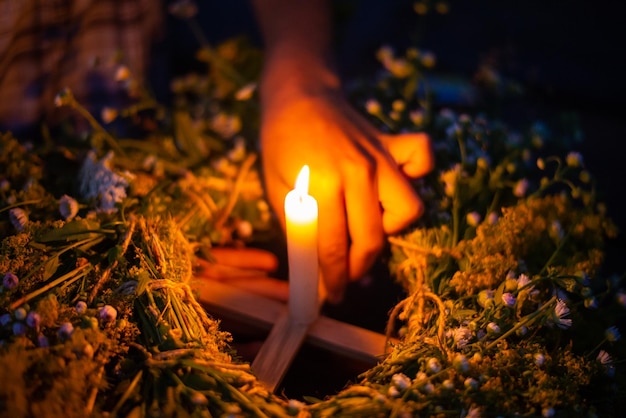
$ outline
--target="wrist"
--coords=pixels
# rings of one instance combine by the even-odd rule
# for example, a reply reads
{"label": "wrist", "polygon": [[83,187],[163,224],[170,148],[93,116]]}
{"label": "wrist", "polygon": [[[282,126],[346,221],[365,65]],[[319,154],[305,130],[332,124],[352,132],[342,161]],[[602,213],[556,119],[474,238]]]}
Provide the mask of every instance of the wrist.
{"label": "wrist", "polygon": [[260,91],[262,105],[280,100],[287,100],[297,97],[323,95],[341,91],[340,79],[330,60],[319,54],[312,54],[299,50],[291,50],[287,47],[283,49],[268,51],[266,57],[263,71],[260,82]]}

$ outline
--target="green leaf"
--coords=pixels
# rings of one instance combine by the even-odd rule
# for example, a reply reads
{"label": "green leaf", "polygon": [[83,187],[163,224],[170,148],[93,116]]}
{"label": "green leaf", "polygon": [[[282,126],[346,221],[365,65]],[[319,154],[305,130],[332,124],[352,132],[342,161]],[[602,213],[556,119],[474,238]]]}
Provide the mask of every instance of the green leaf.
{"label": "green leaf", "polygon": [[475,316],[477,312],[475,310],[471,309],[459,309],[453,311],[453,317],[456,319],[461,320],[471,318]]}
{"label": "green leaf", "polygon": [[100,230],[100,223],[95,220],[82,219],[78,220],[74,220],[67,223],[60,228],[53,229],[45,231],[37,235],[35,239],[38,242],[42,243],[60,241],[77,241],[96,236],[98,235],[95,231]]}
{"label": "green leaf", "polygon": [[43,276],[43,280],[46,281],[56,272],[60,264],[60,261],[58,256],[53,256],[45,262]]}
{"label": "green leaf", "polygon": [[119,260],[123,254],[123,250],[121,246],[120,245],[116,245],[110,249],[107,254],[107,258],[110,265],[111,264]]}
{"label": "green leaf", "polygon": [[494,300],[497,306],[498,305],[503,304],[502,297],[505,287],[505,281],[503,281],[500,285],[496,291],[494,296]]}
{"label": "green leaf", "polygon": [[148,284],[151,279],[149,274],[147,271],[143,270],[137,275],[137,279],[136,277],[138,283],[136,289],[136,295],[138,296],[142,294],[147,288]]}
{"label": "green leaf", "polygon": [[578,281],[574,278],[560,278],[556,280],[557,284],[563,288],[567,291],[572,293],[576,292],[579,286],[579,285]]}

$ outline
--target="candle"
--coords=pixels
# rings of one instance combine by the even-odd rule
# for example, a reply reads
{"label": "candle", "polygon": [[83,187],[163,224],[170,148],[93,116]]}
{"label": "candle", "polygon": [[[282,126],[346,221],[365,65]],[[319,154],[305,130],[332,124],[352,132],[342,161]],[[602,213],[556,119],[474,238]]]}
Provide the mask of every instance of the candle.
{"label": "candle", "polygon": [[285,200],[286,229],[289,273],[289,314],[293,322],[308,324],[313,322],[317,317],[319,312],[318,299],[318,267],[317,234],[318,207],[315,199],[308,194],[309,168],[306,164],[301,170],[295,182],[295,188],[286,195]]}

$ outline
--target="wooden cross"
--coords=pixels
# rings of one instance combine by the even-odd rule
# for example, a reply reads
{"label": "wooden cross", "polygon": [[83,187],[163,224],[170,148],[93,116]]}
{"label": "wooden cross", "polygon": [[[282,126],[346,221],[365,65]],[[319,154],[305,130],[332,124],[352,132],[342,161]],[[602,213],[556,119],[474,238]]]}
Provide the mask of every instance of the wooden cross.
{"label": "wooden cross", "polygon": [[345,356],[372,364],[376,364],[386,352],[387,344],[394,341],[387,339],[384,335],[321,315],[310,325],[294,323],[289,317],[287,305],[275,300],[214,280],[202,280],[197,283],[199,301],[212,312],[224,317],[263,329],[272,329],[251,365],[253,371],[261,382],[265,384],[270,391],[275,391],[283,378],[304,341],[310,344]]}

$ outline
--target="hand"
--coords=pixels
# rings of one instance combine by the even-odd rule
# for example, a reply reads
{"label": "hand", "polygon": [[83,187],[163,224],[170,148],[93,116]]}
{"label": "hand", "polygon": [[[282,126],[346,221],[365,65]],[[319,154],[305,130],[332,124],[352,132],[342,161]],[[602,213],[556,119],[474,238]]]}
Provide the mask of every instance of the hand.
{"label": "hand", "polygon": [[267,251],[251,248],[225,248],[217,247],[211,249],[212,262],[200,258],[196,259],[194,275],[197,278],[214,280],[226,282],[230,285],[236,287],[283,302],[288,300],[288,285],[286,281],[273,278],[269,276],[278,267],[278,261],[275,255]]}
{"label": "hand", "polygon": [[399,232],[422,214],[423,204],[406,177],[414,178],[424,175],[433,168],[434,160],[430,142],[426,134],[416,133],[393,136],[382,134],[353,109],[337,89],[328,88],[312,89],[310,85],[300,89],[292,83],[281,88],[278,83],[273,83],[275,90],[264,92],[261,149],[264,175],[269,200],[284,227],[284,196],[292,189],[299,170],[305,163],[311,167],[309,193],[317,199],[319,207],[319,249],[320,267],[328,295],[326,300],[336,303],[342,300],[348,280],[356,280],[366,274],[384,245],[385,235]]}

